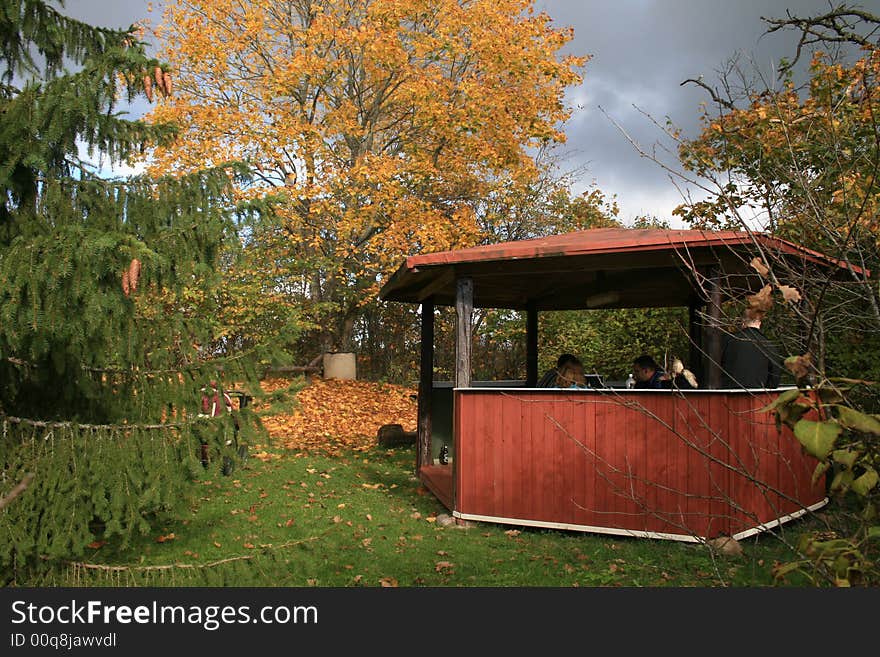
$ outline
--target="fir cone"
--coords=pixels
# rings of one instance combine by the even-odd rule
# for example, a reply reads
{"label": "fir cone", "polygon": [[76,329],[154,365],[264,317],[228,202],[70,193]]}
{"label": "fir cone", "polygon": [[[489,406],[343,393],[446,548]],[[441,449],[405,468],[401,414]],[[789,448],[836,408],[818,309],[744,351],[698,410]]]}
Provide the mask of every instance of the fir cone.
{"label": "fir cone", "polygon": [[167,72],[163,73],[164,91],[168,97],[172,97],[172,84],[171,75]]}
{"label": "fir cone", "polygon": [[127,274],[130,286],[132,292],[136,291],[138,286],[139,277],[141,269],[141,262],[136,258],[131,261]]}
{"label": "fir cone", "polygon": [[164,73],[160,66],[156,66],[154,70],[154,74],[156,85],[159,91],[164,94]]}
{"label": "fir cone", "polygon": [[129,271],[124,269],[122,276],[122,289],[125,296],[128,297],[130,296],[130,288]]}
{"label": "fir cone", "polygon": [[149,102],[153,103],[152,83],[152,79],[149,75],[145,75],[143,80],[144,86],[145,94]]}

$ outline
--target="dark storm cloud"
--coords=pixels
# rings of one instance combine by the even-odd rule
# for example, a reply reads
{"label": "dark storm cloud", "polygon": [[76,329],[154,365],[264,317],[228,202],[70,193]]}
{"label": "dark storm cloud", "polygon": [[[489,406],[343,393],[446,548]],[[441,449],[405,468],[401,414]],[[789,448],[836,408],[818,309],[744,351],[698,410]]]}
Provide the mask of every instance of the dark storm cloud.
{"label": "dark storm cloud", "polygon": [[[671,209],[682,200],[666,174],[655,164],[641,157],[611,121],[618,123],[633,139],[649,149],[661,133],[633,105],[663,122],[668,116],[690,136],[697,134],[699,106],[708,96],[694,85],[680,86],[681,81],[702,75],[709,85],[718,79],[715,71],[739,51],[769,77],[780,57],[793,55],[796,36],[793,32],[763,36],[766,26],[760,16],[783,17],[788,6],[794,14],[808,15],[829,9],[828,0],[710,0],[536,0],[536,8],[550,14],[556,26],[574,26],[576,36],[567,49],[571,53],[592,55],[582,85],[567,94],[574,113],[566,129],[567,136],[565,168],[587,167],[575,189],[579,192],[594,180],[606,193],[616,195],[625,221],[643,213],[669,218]],[[120,28],[150,16],[157,21],[161,3],[154,2],[154,13],[148,14],[146,0],[68,0],[66,7],[68,14],[99,24]],[[862,2],[868,10],[880,11],[879,0]]]}
{"label": "dark storm cloud", "polygon": [[663,123],[667,116],[688,135],[697,135],[700,103],[709,99],[705,92],[694,85],[681,86],[682,80],[703,76],[706,83],[713,84],[721,67],[739,52],[747,69],[756,66],[758,71],[772,79],[775,65],[782,56],[793,56],[796,36],[793,32],[763,36],[767,26],[760,17],[783,17],[787,6],[798,15],[807,15],[828,9],[828,1],[814,0],[795,2],[740,0],[733,2],[709,2],[694,0],[595,0],[583,3],[576,0],[538,0],[535,6],[549,14],[557,26],[573,25],[576,34],[567,51],[593,56],[586,66],[583,85],[567,94],[574,113],[566,129],[569,167],[588,166],[578,190],[595,180],[601,190],[617,196],[624,221],[644,213],[670,219],[671,209],[681,201],[681,196],[663,170],[638,152],[621,133],[621,129],[649,152],[662,134],[642,112]]}

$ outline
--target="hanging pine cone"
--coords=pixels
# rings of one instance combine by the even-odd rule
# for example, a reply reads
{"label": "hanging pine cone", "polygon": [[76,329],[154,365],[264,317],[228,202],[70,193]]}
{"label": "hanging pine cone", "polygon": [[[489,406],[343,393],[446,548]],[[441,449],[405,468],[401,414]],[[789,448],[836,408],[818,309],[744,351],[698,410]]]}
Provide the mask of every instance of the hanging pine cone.
{"label": "hanging pine cone", "polygon": [[132,292],[136,291],[138,286],[139,277],[141,269],[141,262],[136,258],[131,261],[127,274],[130,286]]}
{"label": "hanging pine cone", "polygon": [[124,269],[122,276],[122,289],[125,296],[128,297],[130,296],[130,284],[129,271]]}
{"label": "hanging pine cone", "polygon": [[156,66],[154,70],[154,76],[156,84],[158,90],[164,94],[164,73],[160,66]]}
{"label": "hanging pine cone", "polygon": [[149,75],[145,75],[143,81],[145,94],[149,102],[153,103],[153,99],[152,86],[153,86],[152,79]]}
{"label": "hanging pine cone", "polygon": [[172,97],[172,82],[170,74],[166,71],[163,75],[164,89],[165,92],[168,97]]}

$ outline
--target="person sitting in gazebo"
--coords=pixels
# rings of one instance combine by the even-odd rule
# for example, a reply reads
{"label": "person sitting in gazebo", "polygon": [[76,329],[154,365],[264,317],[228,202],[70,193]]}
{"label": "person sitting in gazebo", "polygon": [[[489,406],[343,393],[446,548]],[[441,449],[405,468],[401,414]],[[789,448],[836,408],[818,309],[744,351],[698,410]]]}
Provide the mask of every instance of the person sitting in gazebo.
{"label": "person sitting in gazebo", "polygon": [[636,380],[635,388],[640,389],[661,389],[669,387],[669,377],[650,355],[644,354],[633,360],[633,374]]}
{"label": "person sitting in gazebo", "polygon": [[559,388],[586,388],[586,379],[583,367],[579,360],[576,362],[566,362],[559,370],[556,379],[555,386]]}
{"label": "person sitting in gazebo", "polygon": [[574,355],[569,353],[562,353],[557,360],[556,367],[552,368],[545,373],[537,383],[535,387],[544,388],[551,388],[557,386],[557,377],[561,369],[568,364],[574,364],[581,365],[581,361]]}

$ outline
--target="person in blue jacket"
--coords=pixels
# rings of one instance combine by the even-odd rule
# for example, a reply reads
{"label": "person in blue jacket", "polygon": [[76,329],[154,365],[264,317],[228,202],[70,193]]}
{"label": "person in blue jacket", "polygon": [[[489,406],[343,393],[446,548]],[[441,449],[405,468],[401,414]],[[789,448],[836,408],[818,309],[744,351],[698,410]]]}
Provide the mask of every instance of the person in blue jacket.
{"label": "person in blue jacket", "polygon": [[633,360],[633,375],[636,380],[635,388],[640,389],[662,389],[670,387],[668,375],[656,362],[650,355],[644,354]]}

